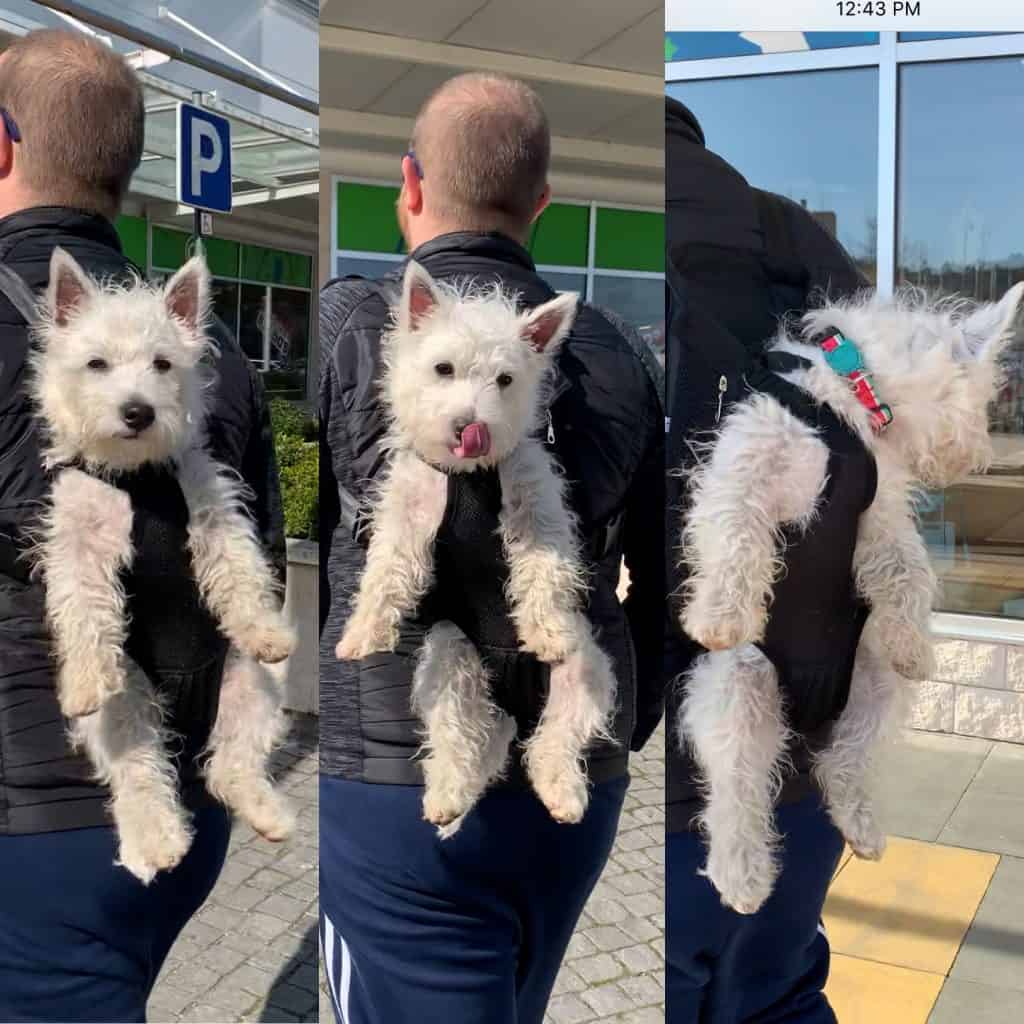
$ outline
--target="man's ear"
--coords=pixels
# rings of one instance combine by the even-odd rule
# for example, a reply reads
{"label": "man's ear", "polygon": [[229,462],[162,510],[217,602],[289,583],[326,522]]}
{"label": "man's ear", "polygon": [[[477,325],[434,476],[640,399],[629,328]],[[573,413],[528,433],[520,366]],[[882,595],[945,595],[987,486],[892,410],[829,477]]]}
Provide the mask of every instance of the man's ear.
{"label": "man's ear", "polygon": [[418,330],[424,320],[432,314],[440,303],[441,297],[435,282],[423,266],[410,259],[405,271],[399,309],[398,325],[403,332],[412,333]]}
{"label": "man's ear", "polygon": [[164,290],[164,300],[168,313],[183,323],[193,336],[202,335],[209,314],[210,292],[210,277],[203,252],[198,252],[169,279]]}
{"label": "man's ear", "polygon": [[575,319],[579,298],[578,293],[564,293],[522,316],[521,334],[524,340],[538,353],[553,354],[564,338],[568,335]]}
{"label": "man's ear", "polygon": [[551,186],[546,183],[543,191],[536,204],[531,220],[531,224],[538,219],[550,203],[552,195]]}
{"label": "man's ear", "polygon": [[410,154],[406,154],[402,161],[402,176],[403,182],[398,201],[403,204],[410,213],[417,214],[422,210],[423,200],[420,168],[416,159]]}
{"label": "man's ear", "polygon": [[97,286],[82,269],[75,259],[64,249],[58,247],[53,250],[50,263],[49,283],[46,295],[46,302],[54,323],[61,327],[67,326],[71,319],[84,309],[97,293]]}
{"label": "man's ear", "polygon": [[998,303],[991,303],[980,307],[964,320],[961,325],[969,356],[979,362],[997,358],[1003,347],[1010,338],[1024,292],[1024,282],[1017,282],[1002,298]]}

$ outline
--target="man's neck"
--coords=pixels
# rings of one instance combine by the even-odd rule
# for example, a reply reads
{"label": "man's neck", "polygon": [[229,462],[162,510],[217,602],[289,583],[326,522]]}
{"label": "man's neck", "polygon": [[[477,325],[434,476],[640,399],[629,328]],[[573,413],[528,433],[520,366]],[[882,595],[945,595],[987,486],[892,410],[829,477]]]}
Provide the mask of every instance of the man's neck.
{"label": "man's neck", "polygon": [[460,233],[483,234],[496,233],[501,234],[520,245],[525,245],[525,239],[515,236],[505,229],[497,226],[489,229],[473,228],[452,224],[454,225],[435,225],[428,229],[422,230],[417,229],[411,230],[406,234],[405,238],[409,251],[413,252],[420,247],[445,235]]}

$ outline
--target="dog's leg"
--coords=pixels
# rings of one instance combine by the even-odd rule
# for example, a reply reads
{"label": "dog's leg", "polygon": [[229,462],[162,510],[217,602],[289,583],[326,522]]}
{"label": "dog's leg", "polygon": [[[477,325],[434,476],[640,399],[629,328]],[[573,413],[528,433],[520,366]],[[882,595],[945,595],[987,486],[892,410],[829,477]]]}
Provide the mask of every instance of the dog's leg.
{"label": "dog's leg", "polygon": [[128,661],[126,689],[108,699],[97,713],[74,720],[70,729],[73,744],[87,753],[99,780],[110,787],[112,794],[111,808],[119,837],[119,863],[146,885],[159,871],[176,867],[190,847],[192,836],[188,815],[181,804],[177,788],[177,776],[166,748],[160,703],[149,680],[139,668]]}
{"label": "dog's leg", "polygon": [[812,430],[767,395],[754,395],[729,415],[707,463],[695,470],[691,484],[693,500],[683,518],[683,558],[689,572],[682,618],[683,630],[708,650],[723,650],[758,641],[762,637],[767,615],[767,604],[779,567],[779,528],[784,524],[806,524],[811,520],[827,479],[828,449]]}
{"label": "dog's leg", "polygon": [[609,720],[614,709],[616,686],[611,660],[594,639],[587,623],[584,619],[577,627],[582,643],[568,658],[551,666],[549,694],[537,727],[525,746],[524,761],[532,786],[553,817],[560,822],[573,823],[581,820],[588,805],[587,777],[584,768],[584,752],[589,744],[599,738],[609,739]]}
{"label": "dog's leg", "polygon": [[936,578],[907,497],[909,482],[879,459],[879,482],[875,500],[862,516],[854,559],[857,587],[872,609],[872,626],[878,638],[879,651],[884,651],[895,671],[907,679],[928,680],[934,669],[934,654],[930,628],[930,618],[937,586]]}
{"label": "dog's leg", "polygon": [[178,478],[189,512],[189,547],[199,588],[206,604],[217,618],[224,633],[239,650],[261,662],[276,663],[288,657],[296,644],[295,634],[280,612],[279,587],[257,537],[254,525],[245,508],[245,486],[239,477],[218,463],[201,447],[192,447],[180,460]]}
{"label": "dog's leg", "polygon": [[288,722],[283,712],[281,686],[272,674],[272,670],[250,658],[233,651],[228,656],[220,696],[217,718],[209,740],[205,773],[209,793],[237,813],[257,832],[272,841],[281,841],[290,836],[296,818],[287,801],[273,785],[268,775],[267,760],[288,731]]}
{"label": "dog's leg", "polygon": [[398,643],[400,622],[404,616],[414,611],[433,580],[433,543],[444,516],[447,503],[447,477],[409,452],[400,452],[396,456],[380,489],[365,566],[354,606],[336,649],[338,659],[357,660],[375,652],[392,651]]}
{"label": "dog's leg", "polygon": [[564,501],[564,483],[549,455],[534,440],[525,440],[499,467],[502,501],[500,524],[509,571],[508,593],[513,618],[523,648],[549,664],[564,661],[580,645],[589,629],[577,614],[585,588],[584,571],[573,519]]}
{"label": "dog's leg", "polygon": [[781,786],[781,772],[788,735],[776,671],[760,650],[752,645],[700,657],[690,674],[680,713],[680,734],[688,741],[696,757],[706,792],[706,803],[700,820],[708,842],[708,859],[704,872],[721,895],[722,902],[743,914],[755,913],[771,893],[779,869],[774,855],[778,842],[773,809]]}
{"label": "dog's leg", "polygon": [[57,691],[62,713],[72,718],[91,714],[126,688],[123,650],[126,634],[125,592],[119,575],[132,559],[132,508],[128,494],[76,469],[60,471],[52,487],[51,504],[43,519],[35,553],[45,582],[47,614],[55,645],[58,663]]}
{"label": "dog's leg", "polygon": [[448,825],[468,812],[492,782],[501,777],[506,767],[509,746],[516,733],[516,721],[495,706],[491,698],[488,673],[475,647],[462,631],[451,622],[440,622],[429,630],[420,653],[414,677],[412,701],[413,709],[424,725],[424,756],[422,763],[425,780],[423,807],[425,819],[439,826]]}
{"label": "dog's leg", "polygon": [[869,860],[879,860],[885,848],[885,838],[876,821],[869,792],[873,757],[889,730],[901,721],[902,691],[899,678],[870,647],[873,637],[862,641],[858,652],[847,705],[832,729],[829,745],[814,756],[814,773],[821,785],[832,819],[856,855]]}

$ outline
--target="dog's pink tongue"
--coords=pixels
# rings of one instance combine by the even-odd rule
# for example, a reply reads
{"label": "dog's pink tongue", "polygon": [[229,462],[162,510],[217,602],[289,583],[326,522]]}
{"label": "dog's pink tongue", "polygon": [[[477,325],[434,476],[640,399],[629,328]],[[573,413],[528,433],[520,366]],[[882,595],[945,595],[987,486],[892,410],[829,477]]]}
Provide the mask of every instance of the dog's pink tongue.
{"label": "dog's pink tongue", "polygon": [[487,425],[482,422],[475,422],[468,425],[462,430],[460,443],[454,450],[454,454],[460,458],[476,458],[486,455],[490,448],[490,437]]}

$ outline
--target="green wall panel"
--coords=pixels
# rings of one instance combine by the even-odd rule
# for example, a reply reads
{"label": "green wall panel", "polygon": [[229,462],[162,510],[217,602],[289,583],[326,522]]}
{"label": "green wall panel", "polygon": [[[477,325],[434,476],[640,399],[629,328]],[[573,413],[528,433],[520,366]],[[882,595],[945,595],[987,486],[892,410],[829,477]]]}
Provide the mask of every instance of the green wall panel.
{"label": "green wall panel", "polygon": [[241,276],[245,280],[305,288],[311,287],[312,265],[311,257],[299,254],[250,245],[243,245],[241,251]]}
{"label": "green wall panel", "polygon": [[551,204],[532,226],[528,247],[534,262],[543,265],[558,265],[585,267],[587,262],[589,225],[589,207],[565,204]]}
{"label": "green wall panel", "polygon": [[240,247],[239,243],[229,240],[214,238],[205,238],[204,244],[208,266],[213,276],[235,279],[239,276],[239,263]]}
{"label": "green wall panel", "polygon": [[124,253],[131,260],[142,270],[146,271],[147,257],[147,223],[146,218],[123,215],[118,217],[115,227],[119,235]]}
{"label": "green wall panel", "polygon": [[607,269],[664,272],[664,215],[660,213],[606,208],[599,208],[597,212],[595,263],[597,268]]}
{"label": "green wall panel", "polygon": [[156,226],[153,229],[153,267],[165,270],[176,270],[187,261],[190,236],[187,232]]}
{"label": "green wall panel", "polygon": [[339,249],[387,253],[404,253],[404,242],[397,222],[395,203],[400,190],[394,187],[338,182],[336,196],[337,244]]}

